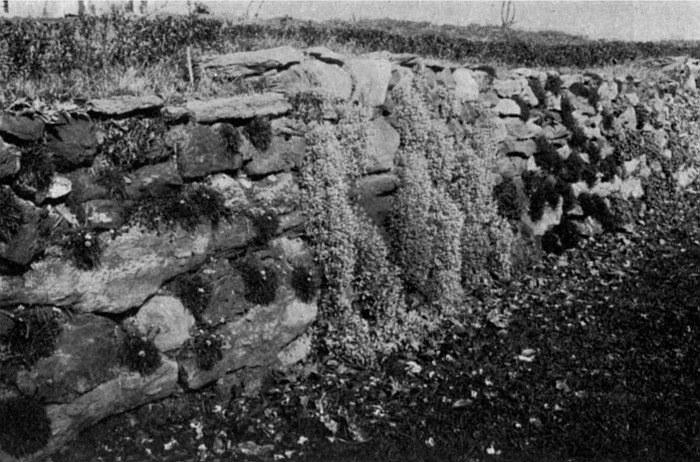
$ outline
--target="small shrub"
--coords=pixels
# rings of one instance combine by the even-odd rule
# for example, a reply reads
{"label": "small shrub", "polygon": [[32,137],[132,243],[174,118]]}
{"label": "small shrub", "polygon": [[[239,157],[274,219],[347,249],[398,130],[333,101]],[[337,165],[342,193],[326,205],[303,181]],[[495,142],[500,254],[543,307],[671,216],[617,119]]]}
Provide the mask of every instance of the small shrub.
{"label": "small shrub", "polygon": [[576,226],[571,220],[565,220],[546,232],[542,237],[542,248],[545,252],[559,254],[568,249],[576,247],[580,239]]}
{"label": "small shrub", "polygon": [[295,266],[291,274],[290,284],[298,299],[305,303],[311,303],[316,296],[319,288],[317,281],[310,269],[304,266]]}
{"label": "small shrub", "polygon": [[516,184],[509,177],[494,187],[493,194],[494,199],[498,207],[499,213],[504,217],[510,220],[519,220],[522,213],[522,207],[520,203]]}
{"label": "small shrub", "polygon": [[564,96],[561,100],[561,115],[562,123],[568,130],[572,131],[579,125],[573,115],[574,107],[568,97]]}
{"label": "small shrub", "polygon": [[6,398],[0,401],[0,448],[12,456],[19,458],[38,452],[46,446],[51,436],[51,422],[42,403],[36,399],[28,396]]}
{"label": "small shrub", "polygon": [[528,80],[529,85],[533,93],[538,101],[538,107],[544,106],[546,99],[546,93],[538,77],[530,77]]}
{"label": "small shrub", "polygon": [[595,109],[597,109],[598,104],[600,101],[600,94],[597,87],[593,88],[590,88],[587,100],[590,105]]}
{"label": "small shrub", "polygon": [[576,204],[576,197],[574,193],[573,187],[569,184],[563,181],[557,181],[556,188],[558,192],[563,198],[563,212],[565,213],[573,209]]}
{"label": "small shrub", "polygon": [[196,320],[200,320],[203,313],[208,307],[211,299],[212,291],[212,285],[210,280],[198,273],[188,273],[179,276],[175,282],[175,291],[182,303],[189,311],[193,315]]}
{"label": "small shrub", "polygon": [[96,175],[96,182],[107,190],[111,199],[126,199],[126,184],[123,171],[117,167],[109,166],[99,170]]}
{"label": "small shrub", "polygon": [[549,204],[551,209],[555,209],[558,204],[560,195],[555,183],[554,183],[547,177],[535,172],[523,172],[523,180],[525,184],[525,191],[530,200],[529,215],[533,221],[537,221],[542,218],[544,211],[545,204]]}
{"label": "small shrub", "polygon": [[255,242],[257,245],[266,246],[276,235],[280,225],[280,219],[274,211],[268,210],[261,214],[253,215],[252,219],[256,234]]}
{"label": "small shrub", "polygon": [[231,124],[227,123],[222,123],[219,129],[219,133],[223,139],[226,147],[226,151],[229,156],[233,157],[239,154],[242,141],[241,135],[238,129]]}
{"label": "small shrub", "polygon": [[160,352],[148,335],[142,335],[136,328],[129,326],[125,331],[120,353],[123,364],[130,370],[139,373],[144,376],[149,375],[156,371],[162,365],[162,360]]}
{"label": "small shrub", "polygon": [[99,266],[103,250],[99,240],[96,235],[87,230],[82,229],[71,233],[63,238],[61,243],[63,248],[67,253],[69,257],[76,267],[82,270],[91,270]]}
{"label": "small shrub", "polygon": [[207,186],[199,184],[193,184],[185,186],[178,191],[162,196],[148,198],[137,204],[128,217],[128,222],[132,224],[140,224],[151,230],[155,230],[161,225],[172,227],[178,225],[189,231],[193,230],[204,220],[209,221],[213,227],[217,227],[221,221],[230,218],[232,212],[225,204],[225,199],[219,192]]}
{"label": "small shrub", "polygon": [[588,154],[589,162],[592,166],[596,166],[600,163],[602,159],[601,154],[601,149],[597,142],[592,141],[588,141],[584,149],[587,154]]}
{"label": "small shrub", "polygon": [[582,178],[587,177],[587,172],[593,170],[591,166],[586,162],[584,160],[579,153],[573,151],[569,156],[562,164],[562,168],[559,172],[559,178],[565,182],[570,183],[575,183],[581,180]]}
{"label": "small shrub", "polygon": [[537,165],[542,168],[545,172],[555,174],[559,172],[563,168],[565,161],[559,154],[554,145],[544,136],[538,136],[535,140],[536,146],[536,150],[534,157]]}
{"label": "small shrub", "polygon": [[562,82],[561,77],[557,74],[549,74],[546,81],[545,86],[545,91],[550,91],[555,95],[559,95],[561,91],[562,86]]}
{"label": "small shrub", "polygon": [[522,99],[519,95],[514,95],[511,99],[516,102],[520,110],[520,118],[524,121],[528,121],[530,117],[530,108],[528,103]]}
{"label": "small shrub", "polygon": [[587,193],[583,193],[578,196],[578,200],[585,216],[590,216],[599,221],[605,230],[610,230],[614,229],[616,225],[616,221],[614,216],[611,212],[604,198],[598,195]]}
{"label": "small shrub", "polygon": [[44,142],[37,142],[22,148],[22,154],[18,176],[18,181],[20,184],[39,191],[43,191],[48,188],[55,173],[55,166],[51,155],[47,150]]}
{"label": "small shrub", "polygon": [[585,147],[588,141],[588,139],[585,134],[584,130],[578,126],[574,126],[571,130],[571,135],[569,139],[569,144],[572,149],[581,149]]}
{"label": "small shrub", "polygon": [[314,91],[309,91],[296,93],[288,99],[292,108],[290,112],[290,117],[300,120],[307,124],[314,122],[320,123],[323,121],[325,98],[321,93]]}
{"label": "small shrub", "polygon": [[0,342],[6,346],[11,357],[10,362],[16,365],[32,366],[41,358],[50,356],[55,351],[57,339],[62,329],[58,313],[47,307],[33,307],[35,308],[19,309],[11,314],[14,324],[10,331],[0,338]]}
{"label": "small shrub", "polygon": [[273,268],[267,268],[255,260],[252,259],[241,262],[238,268],[242,276],[245,286],[245,292],[244,297],[252,303],[263,305],[268,305],[274,301],[279,284],[279,279],[278,275]]}
{"label": "small shrub", "polygon": [[576,82],[569,86],[569,91],[575,95],[586,99],[589,98],[590,92],[588,87],[582,83],[580,82]]}
{"label": "small shrub", "polygon": [[0,210],[2,211],[0,214],[0,242],[9,242],[11,239],[21,228],[23,221],[22,209],[19,204],[12,191],[8,188],[2,188],[0,191]]}
{"label": "small shrub", "polygon": [[205,324],[198,327],[192,339],[190,344],[195,356],[195,363],[198,368],[205,371],[209,371],[213,369],[216,364],[224,357],[222,353],[223,335],[213,333],[213,327],[207,324]]}
{"label": "small shrub", "polygon": [[270,121],[267,118],[255,117],[245,128],[246,135],[255,148],[261,151],[266,151],[270,146],[272,139],[272,130]]}

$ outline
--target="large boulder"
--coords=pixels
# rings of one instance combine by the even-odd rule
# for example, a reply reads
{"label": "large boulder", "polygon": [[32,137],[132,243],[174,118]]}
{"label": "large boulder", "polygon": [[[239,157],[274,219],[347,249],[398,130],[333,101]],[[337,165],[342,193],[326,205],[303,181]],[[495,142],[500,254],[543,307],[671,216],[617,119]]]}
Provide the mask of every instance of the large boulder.
{"label": "large boulder", "polygon": [[388,86],[392,76],[392,66],[389,61],[381,59],[375,59],[360,58],[348,60],[347,65],[355,84],[352,99],[359,101],[371,107],[377,107],[385,102]]}
{"label": "large boulder", "polygon": [[201,224],[191,233],[179,228],[169,231],[152,232],[138,227],[134,227],[110,240],[101,239],[101,244],[104,248],[100,266],[91,270],[80,270],[71,263],[57,257],[49,257],[35,264],[21,276],[0,276],[0,306],[19,304],[49,304],[59,306],[71,306],[79,312],[121,313],[141,304],[156,292],[164,282],[201,264],[205,259],[212,240],[212,231],[210,225]]}
{"label": "large boulder", "polygon": [[138,96],[125,95],[107,98],[88,100],[87,107],[89,112],[99,117],[118,118],[135,115],[140,113],[153,112],[158,110],[162,107],[164,103],[162,99],[156,95]]}
{"label": "large boulder", "polygon": [[195,320],[192,314],[187,311],[179,299],[165,295],[153,297],[140,308],[134,319],[134,324],[139,327],[140,332],[155,332],[153,342],[159,350],[165,352],[180,348],[190,337],[190,330],[195,324]]}
{"label": "large boulder", "polygon": [[57,168],[64,171],[71,170],[83,166],[89,166],[96,155],[101,136],[96,125],[88,117],[72,117],[68,115],[61,115],[57,123],[47,126],[47,145],[52,154]]}
{"label": "large boulder", "polygon": [[168,133],[167,137],[177,153],[177,168],[181,176],[185,179],[201,178],[213,173],[236,170],[242,166],[242,157],[236,152],[230,152],[223,137],[216,131],[210,127],[198,124],[189,124],[184,126],[176,126]]}
{"label": "large boulder", "polygon": [[286,113],[292,108],[285,96],[279,93],[262,93],[264,94],[244,95],[218,98],[209,100],[197,100],[186,102],[185,107],[195,120],[201,123],[210,123],[235,119],[251,119],[255,117],[276,116]]}
{"label": "large boulder", "polygon": [[264,74],[269,71],[289,67],[300,62],[304,56],[302,52],[288,46],[261,50],[204,56],[201,58],[200,65],[202,69],[218,79],[232,79]]}
{"label": "large boulder", "polygon": [[101,384],[115,378],[118,374],[120,364],[119,357],[119,340],[115,330],[117,327],[116,323],[104,317],[91,315],[79,315],[63,325],[62,330],[57,340],[55,352],[50,356],[39,360],[31,369],[18,372],[17,383],[24,393],[37,394],[50,403],[69,403]]}
{"label": "large boulder", "polygon": [[23,116],[17,116],[7,113],[2,113],[0,116],[0,135],[5,137],[9,140],[18,140],[24,142],[30,142],[37,141],[43,137],[45,125],[43,121]]}

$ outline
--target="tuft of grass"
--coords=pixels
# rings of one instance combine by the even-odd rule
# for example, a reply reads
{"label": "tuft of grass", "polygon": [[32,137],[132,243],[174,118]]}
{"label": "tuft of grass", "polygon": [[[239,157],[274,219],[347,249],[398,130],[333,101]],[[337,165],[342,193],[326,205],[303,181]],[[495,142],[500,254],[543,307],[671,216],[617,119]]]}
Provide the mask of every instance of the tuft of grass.
{"label": "tuft of grass", "polygon": [[47,150],[45,143],[41,142],[36,142],[21,148],[22,154],[18,176],[18,182],[24,186],[40,191],[46,190],[49,186],[56,170],[51,154]]}
{"label": "tuft of grass", "polygon": [[163,196],[147,198],[135,206],[129,215],[128,222],[132,224],[140,224],[151,230],[156,230],[160,226],[173,227],[178,225],[187,230],[192,231],[204,220],[209,221],[216,228],[222,221],[231,217],[231,210],[226,206],[224,197],[217,191],[205,185],[191,184],[177,191]]}
{"label": "tuft of grass", "polygon": [[144,376],[149,375],[156,371],[162,365],[162,359],[159,351],[151,339],[147,335],[143,335],[134,328],[130,327],[124,330],[124,336],[120,351],[122,363],[130,370],[139,373]]}
{"label": "tuft of grass", "polygon": [[260,151],[266,151],[270,146],[272,139],[272,133],[271,124],[268,118],[259,117],[255,117],[245,128],[246,135],[253,145]]}
{"label": "tuft of grass", "polygon": [[562,81],[560,76],[556,74],[549,74],[546,81],[545,86],[545,91],[550,91],[555,95],[559,95],[561,91],[562,85]]}
{"label": "tuft of grass", "polygon": [[268,210],[260,214],[254,215],[253,214],[252,221],[257,234],[255,240],[255,244],[263,246],[267,245],[276,235],[280,225],[280,221],[279,218],[275,212],[271,210]]}
{"label": "tuft of grass", "polygon": [[186,273],[177,278],[175,284],[175,291],[182,303],[189,311],[193,315],[196,320],[201,320],[202,315],[209,305],[211,298],[213,288],[210,280],[199,273]]}
{"label": "tuft of grass", "polygon": [[323,121],[325,97],[317,91],[310,91],[306,92],[297,92],[288,99],[292,107],[290,113],[290,117],[300,120],[307,124],[313,122],[322,123]]}
{"label": "tuft of grass", "polygon": [[242,262],[237,266],[242,276],[245,286],[245,292],[244,297],[252,303],[263,305],[267,305],[275,301],[277,288],[279,287],[279,277],[273,268],[264,267],[260,262],[254,259],[249,259]]}
{"label": "tuft of grass", "polygon": [[190,343],[190,347],[195,355],[195,363],[198,368],[205,371],[211,370],[223,357],[222,351],[223,339],[223,335],[213,333],[213,326],[206,324],[201,324],[197,329]]}
{"label": "tuft of grass", "polygon": [[121,168],[113,166],[109,166],[99,170],[96,174],[96,182],[107,190],[110,198],[115,199],[126,199],[126,184],[123,171]]}
{"label": "tuft of grass", "polygon": [[233,125],[228,123],[223,123],[219,129],[219,133],[222,137],[224,141],[226,147],[226,151],[229,156],[233,157],[239,154],[242,141],[241,135],[239,131]]}
{"label": "tuft of grass", "polygon": [[648,108],[642,104],[637,104],[634,108],[637,121],[636,129],[641,130],[651,118],[650,112]]}
{"label": "tuft of grass", "polygon": [[614,129],[614,125],[615,117],[613,113],[608,110],[604,110],[602,114],[602,128],[607,131],[611,131]]}
{"label": "tuft of grass", "polygon": [[580,149],[584,148],[587,144],[588,140],[583,129],[576,124],[571,130],[571,135],[569,139],[569,144],[572,149]]}
{"label": "tuft of grass", "polygon": [[17,200],[12,191],[8,188],[0,188],[0,210],[2,211],[0,214],[0,242],[9,242],[14,235],[20,230],[23,222],[22,214],[22,210]]}
{"label": "tuft of grass", "polygon": [[577,96],[581,97],[586,99],[589,98],[590,92],[587,86],[580,82],[575,82],[568,88],[570,92]]}
{"label": "tuft of grass", "polygon": [[109,164],[124,171],[128,171],[142,166],[159,162],[169,157],[171,153],[165,143],[164,138],[167,127],[161,119],[153,118],[131,118],[122,120],[110,120],[100,124],[106,138],[100,148],[100,152],[107,160]]}
{"label": "tuft of grass", "polygon": [[560,254],[565,250],[576,247],[580,241],[580,237],[573,222],[569,220],[564,220],[563,222],[555,226],[544,234],[541,241],[543,251],[550,253]]}
{"label": "tuft of grass", "polygon": [[51,436],[51,422],[42,403],[35,398],[27,396],[19,396],[0,400],[0,448],[12,456],[20,458],[37,452],[46,446]]}
{"label": "tuft of grass", "polygon": [[305,266],[295,266],[291,274],[290,280],[290,284],[298,299],[305,303],[310,303],[313,301],[317,294],[319,287],[318,283],[311,270]]}
{"label": "tuft of grass", "polygon": [[9,315],[14,321],[13,327],[4,335],[0,337],[0,341],[7,349],[9,353],[9,364],[29,366],[33,366],[39,359],[50,356],[55,351],[57,339],[62,330],[58,313],[49,308],[39,307],[31,307],[33,308],[19,309]]}
{"label": "tuft of grass", "polygon": [[85,271],[94,269],[99,266],[103,250],[99,240],[96,235],[88,230],[81,229],[71,233],[63,238],[61,242],[62,247],[76,267]]}
{"label": "tuft of grass", "polygon": [[494,187],[493,192],[493,197],[497,205],[499,213],[504,217],[510,220],[519,220],[522,213],[522,207],[519,201],[516,184],[509,177]]}

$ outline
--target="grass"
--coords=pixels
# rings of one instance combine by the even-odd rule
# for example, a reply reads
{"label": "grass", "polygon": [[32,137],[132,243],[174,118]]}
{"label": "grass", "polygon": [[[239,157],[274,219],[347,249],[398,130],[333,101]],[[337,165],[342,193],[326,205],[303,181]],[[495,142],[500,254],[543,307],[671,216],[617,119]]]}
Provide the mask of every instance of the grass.
{"label": "grass", "polygon": [[279,285],[279,279],[278,275],[272,267],[265,267],[259,262],[253,259],[241,261],[238,267],[243,279],[245,286],[245,299],[252,303],[262,305],[268,305],[274,301],[276,297],[276,292]]}
{"label": "grass", "polygon": [[138,373],[144,376],[153,374],[162,364],[160,352],[148,335],[144,335],[131,327],[124,330],[124,335],[120,351],[122,363],[130,370]]}

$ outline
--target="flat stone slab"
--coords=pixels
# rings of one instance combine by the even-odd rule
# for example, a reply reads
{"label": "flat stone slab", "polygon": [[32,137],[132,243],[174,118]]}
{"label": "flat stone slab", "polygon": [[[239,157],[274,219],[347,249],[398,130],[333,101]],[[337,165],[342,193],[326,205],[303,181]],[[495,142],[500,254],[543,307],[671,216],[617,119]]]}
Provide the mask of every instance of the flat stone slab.
{"label": "flat stone slab", "polygon": [[202,101],[202,100],[189,101],[185,105],[189,113],[200,123],[213,123],[219,121],[235,119],[250,119],[257,117],[282,115],[291,110],[291,106],[284,95],[277,93],[266,93],[262,94],[237,96]]}
{"label": "flat stone slab", "polygon": [[107,116],[114,117],[125,116],[140,112],[145,112],[158,109],[162,107],[164,103],[160,97],[154,95],[142,96],[131,96],[127,95],[125,96],[89,100],[87,104],[88,111],[99,116]]}
{"label": "flat stone slab", "polygon": [[225,78],[230,79],[255,75],[261,75],[270,70],[282,68],[286,68],[301,61],[304,57],[303,52],[288,46],[280,47],[262,50],[205,56],[201,58],[200,65],[205,71],[209,71],[213,73],[215,78]]}

